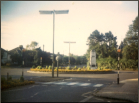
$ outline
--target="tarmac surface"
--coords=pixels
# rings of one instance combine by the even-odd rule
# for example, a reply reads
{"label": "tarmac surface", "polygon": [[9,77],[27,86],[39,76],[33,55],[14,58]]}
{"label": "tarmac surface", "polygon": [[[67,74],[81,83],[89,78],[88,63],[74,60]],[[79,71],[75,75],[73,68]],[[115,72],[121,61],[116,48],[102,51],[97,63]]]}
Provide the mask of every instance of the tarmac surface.
{"label": "tarmac surface", "polygon": [[[103,88],[100,90],[92,93],[93,96],[107,99],[120,100],[128,102],[138,102],[138,78],[134,78],[136,79],[127,79],[119,82],[119,84],[115,83],[112,84]],[[44,78],[45,79],[41,78],[36,78],[34,81],[40,82],[45,81],[49,82],[52,81],[56,81],[64,79],[68,79],[69,78],[64,78],[60,77],[62,78],[46,78],[48,79]],[[89,100],[85,102],[92,102],[93,100],[91,99],[87,99]]]}
{"label": "tarmac surface", "polygon": [[[109,99],[109,101],[109,102],[113,102],[110,99],[117,100],[119,100],[127,102],[127,101],[132,102],[138,102],[138,89],[139,91],[138,84],[138,80],[137,75],[138,77],[138,72],[128,71],[120,71],[120,81],[118,85],[116,82],[115,82],[106,86],[101,88],[101,89],[94,91],[96,92],[92,92],[92,94],[85,99],[88,99],[81,102],[93,102],[92,98],[93,99],[95,97]],[[101,83],[105,83],[106,82],[102,80],[104,79],[105,81],[105,77],[107,81],[109,76],[110,78],[108,79],[113,80],[112,78],[114,78],[118,75],[111,73],[113,74],[94,74],[91,78],[91,74],[86,75],[80,74],[81,75],[75,74],[67,74],[67,75],[62,74],[61,73],[59,78],[52,78],[48,72],[48,74],[44,72],[44,73],[36,73],[26,72],[30,69],[28,68],[29,69],[24,69],[24,71],[26,75],[26,78],[28,75],[28,79],[31,80],[35,81],[36,83],[43,82],[60,81],[66,79],[68,79],[70,77],[74,77],[79,78],[77,77],[82,77],[86,76],[86,78],[98,79],[102,79]],[[16,70],[16,73],[12,72],[14,70],[7,69],[2,71],[2,74],[6,76],[8,70],[10,74],[11,75],[15,75],[19,77],[21,73],[19,73],[23,70]],[[43,77],[47,75],[47,78]],[[35,78],[32,76],[36,76]],[[126,76],[125,74],[126,72]],[[37,76],[35,75],[37,74]],[[97,83],[99,83],[98,81]]]}
{"label": "tarmac surface", "polygon": [[[109,99],[120,100],[128,102],[128,101],[131,102],[138,102],[138,89],[137,91],[138,85],[138,78],[134,78],[136,79],[127,79],[119,82],[119,84],[115,83],[112,84],[103,88],[100,90],[92,93],[93,96],[102,98]],[[62,78],[63,77],[56,78],[48,77],[50,78],[41,77],[40,78],[36,78],[32,79],[33,81],[38,82],[48,82],[57,81],[61,80],[68,79],[68,77]],[[88,99],[90,100],[86,101],[87,102],[91,102],[94,100]]]}

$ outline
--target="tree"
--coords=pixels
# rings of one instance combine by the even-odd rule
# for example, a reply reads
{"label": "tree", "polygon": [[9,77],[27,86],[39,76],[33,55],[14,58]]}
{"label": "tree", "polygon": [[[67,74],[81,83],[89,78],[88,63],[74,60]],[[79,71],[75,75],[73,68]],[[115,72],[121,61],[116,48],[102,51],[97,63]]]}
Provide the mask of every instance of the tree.
{"label": "tree", "polygon": [[29,50],[33,50],[37,47],[35,46],[38,46],[38,43],[36,41],[32,41],[30,45],[26,45],[26,49]]}
{"label": "tree", "polygon": [[129,28],[129,29],[123,42],[123,47],[122,54],[125,59],[130,59],[137,60],[138,58],[138,15],[133,22],[134,23],[130,25]]}

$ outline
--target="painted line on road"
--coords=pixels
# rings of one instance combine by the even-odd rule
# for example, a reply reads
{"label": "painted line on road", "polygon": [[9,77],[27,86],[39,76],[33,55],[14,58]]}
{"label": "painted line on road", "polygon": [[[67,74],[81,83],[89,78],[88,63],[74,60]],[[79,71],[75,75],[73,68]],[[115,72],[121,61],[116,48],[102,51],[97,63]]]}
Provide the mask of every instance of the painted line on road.
{"label": "painted line on road", "polygon": [[104,84],[97,84],[92,87],[99,87],[103,85]]}
{"label": "painted line on road", "polygon": [[78,82],[75,82],[71,83],[66,84],[68,85],[73,85],[78,84]]}
{"label": "painted line on road", "polygon": [[33,97],[39,93],[38,91],[37,93],[36,93],[32,96],[30,97]]}
{"label": "painted line on road", "polygon": [[90,96],[81,101],[79,102],[85,102],[92,98],[94,96]]}

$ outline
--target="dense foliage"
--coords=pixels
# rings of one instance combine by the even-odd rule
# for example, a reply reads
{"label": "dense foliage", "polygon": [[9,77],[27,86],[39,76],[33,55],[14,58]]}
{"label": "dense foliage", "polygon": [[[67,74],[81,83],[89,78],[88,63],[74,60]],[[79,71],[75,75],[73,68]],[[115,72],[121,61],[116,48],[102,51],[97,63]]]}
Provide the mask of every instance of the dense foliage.
{"label": "dense foliage", "polygon": [[118,57],[117,49],[121,49],[120,58],[120,69],[125,69],[127,68],[132,69],[130,68],[136,69],[138,66],[138,18],[137,16],[133,22],[133,24],[129,26],[129,29],[127,33],[125,38],[124,39],[121,43],[119,47],[118,48],[117,41],[117,37],[113,35],[111,31],[108,32],[104,34],[99,32],[100,31],[96,30],[88,37],[88,43],[89,47],[86,54],[86,57],[88,61],[88,66],[89,64],[90,50],[94,49],[96,51],[97,63],[98,68],[106,68],[117,69],[118,61],[117,59]]}

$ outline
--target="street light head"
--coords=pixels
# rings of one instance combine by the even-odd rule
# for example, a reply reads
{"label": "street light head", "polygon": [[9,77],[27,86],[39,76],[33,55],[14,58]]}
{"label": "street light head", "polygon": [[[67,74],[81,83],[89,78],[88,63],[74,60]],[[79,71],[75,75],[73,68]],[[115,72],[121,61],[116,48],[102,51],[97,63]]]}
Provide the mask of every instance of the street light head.
{"label": "street light head", "polygon": [[39,14],[52,14],[54,12],[52,11],[40,11],[42,10],[38,11],[41,13]]}
{"label": "street light head", "polygon": [[55,10],[55,12],[54,10],[55,14],[68,14],[69,10]]}

